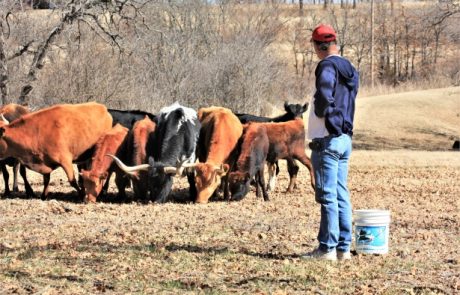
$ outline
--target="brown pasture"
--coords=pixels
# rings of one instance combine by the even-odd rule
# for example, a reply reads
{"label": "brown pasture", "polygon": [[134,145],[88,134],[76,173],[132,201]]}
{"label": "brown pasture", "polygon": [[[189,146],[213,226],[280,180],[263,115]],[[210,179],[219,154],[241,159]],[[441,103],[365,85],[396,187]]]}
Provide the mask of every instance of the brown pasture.
{"label": "brown pasture", "polygon": [[[377,150],[383,139],[396,130],[383,129],[382,137],[370,136],[367,142],[373,144],[374,150],[355,149],[350,164],[349,186],[354,209],[375,208],[391,210],[389,253],[381,256],[354,254],[351,261],[337,263],[301,260],[298,256],[315,248],[320,209],[314,200],[307,169],[301,167],[299,173],[299,188],[292,193],[284,193],[288,180],[285,162],[281,162],[279,182],[268,203],[256,198],[252,191],[242,202],[229,202],[217,201],[202,205],[181,202],[187,191],[186,179],[178,179],[174,185],[174,196],[178,201],[164,204],[112,203],[110,197],[115,195],[115,185],[111,185],[108,198],[95,204],[80,204],[76,194],[69,185],[62,170],[58,169],[51,176],[50,201],[26,200],[23,193],[17,193],[11,198],[0,200],[0,294],[302,294],[460,294],[460,153],[441,148],[437,151],[421,148],[426,137],[414,138],[412,149]],[[451,130],[448,122],[438,124],[439,116],[429,124],[421,126],[421,130]],[[28,171],[31,184],[37,192],[41,187],[41,176]],[[373,134],[378,131],[359,127],[356,134]],[[440,135],[432,134],[431,148]],[[449,142],[447,138],[436,142],[443,144]],[[403,138],[413,135],[410,130]],[[369,112],[376,109],[367,105]]]}

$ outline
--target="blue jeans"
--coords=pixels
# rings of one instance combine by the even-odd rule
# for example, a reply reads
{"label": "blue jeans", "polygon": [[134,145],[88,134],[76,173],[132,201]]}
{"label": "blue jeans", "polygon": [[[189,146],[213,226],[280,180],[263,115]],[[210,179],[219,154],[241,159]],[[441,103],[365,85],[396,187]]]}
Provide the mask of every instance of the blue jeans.
{"label": "blue jeans", "polygon": [[313,140],[320,141],[322,146],[318,151],[312,151],[311,158],[314,170],[316,183],[315,192],[315,199],[321,206],[321,218],[318,236],[319,246],[320,249],[328,252],[337,249],[337,251],[349,251],[352,238],[352,212],[349,192],[347,188],[348,164],[352,149],[351,137],[345,134],[337,137],[327,137]]}

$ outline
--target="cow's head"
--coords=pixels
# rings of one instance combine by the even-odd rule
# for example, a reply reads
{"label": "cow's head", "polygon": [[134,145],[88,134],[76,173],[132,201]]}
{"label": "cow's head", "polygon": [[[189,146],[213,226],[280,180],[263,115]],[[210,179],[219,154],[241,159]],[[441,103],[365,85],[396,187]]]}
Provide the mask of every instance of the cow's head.
{"label": "cow's head", "polygon": [[178,173],[178,168],[164,165],[163,163],[159,162],[155,162],[153,158],[149,156],[149,163],[150,167],[148,173],[149,183],[151,195],[155,200],[156,202],[163,203],[167,201],[172,188],[173,176]]}
{"label": "cow's head", "polygon": [[179,167],[167,166],[159,162],[155,162],[153,158],[149,156],[149,164],[143,164],[135,166],[127,166],[119,159],[115,156],[107,154],[109,155],[106,155],[112,157],[119,168],[126,173],[131,176],[137,179],[139,171],[148,171],[150,189],[152,194],[158,202],[164,202],[168,195],[171,188],[172,180],[172,176],[179,174],[183,170]]}
{"label": "cow's head", "polygon": [[288,104],[288,102],[285,102],[284,105],[285,112],[293,116],[293,118],[297,118],[298,117],[302,118],[303,114],[307,109],[308,107],[308,103],[304,104],[305,105],[295,104]]}
{"label": "cow's head", "polygon": [[250,174],[247,172],[234,171],[236,172],[231,172],[229,175],[229,186],[232,198],[232,200],[240,200],[245,197],[248,192],[249,192],[250,184]]}
{"label": "cow's head", "polygon": [[90,202],[96,202],[96,199],[102,190],[104,183],[108,177],[108,173],[104,172],[99,174],[92,173],[91,171],[83,170],[80,173],[80,175],[83,179],[83,184],[85,191],[86,195],[85,197],[85,201]]}
{"label": "cow's head", "polygon": [[196,203],[207,203],[209,199],[220,184],[221,182],[221,178],[226,175],[229,169],[229,164],[223,164],[218,166],[206,163],[196,163],[194,165],[196,174],[195,178],[195,182],[197,191],[197,196]]}

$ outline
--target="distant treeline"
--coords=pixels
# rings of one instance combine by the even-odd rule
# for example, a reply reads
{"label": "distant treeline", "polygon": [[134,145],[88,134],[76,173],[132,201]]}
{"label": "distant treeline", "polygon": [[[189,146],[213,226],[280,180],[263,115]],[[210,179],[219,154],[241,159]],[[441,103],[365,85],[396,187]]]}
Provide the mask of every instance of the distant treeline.
{"label": "distant treeline", "polygon": [[117,108],[141,109],[152,112],[175,101],[194,108],[206,105],[223,105],[237,112],[265,114],[271,111],[270,104],[281,105],[285,101],[304,102],[310,99],[314,86],[314,69],[318,61],[309,42],[312,30],[319,23],[330,23],[337,31],[341,53],[351,59],[361,73],[361,83],[363,87],[370,84],[371,70],[371,44],[374,49],[373,59],[375,83],[396,87],[402,84],[413,83],[438,86],[460,84],[460,61],[458,57],[460,33],[457,25],[459,5],[452,1],[374,1],[374,43],[371,39],[371,18],[370,1],[336,1],[325,6],[323,1],[304,1],[305,7],[269,1],[254,5],[229,1],[215,2],[194,0],[176,1],[93,0],[81,1],[51,1],[55,9],[38,11],[25,8],[19,0],[1,0],[0,5],[0,91],[2,103],[17,102],[40,106],[64,102],[98,101]]}

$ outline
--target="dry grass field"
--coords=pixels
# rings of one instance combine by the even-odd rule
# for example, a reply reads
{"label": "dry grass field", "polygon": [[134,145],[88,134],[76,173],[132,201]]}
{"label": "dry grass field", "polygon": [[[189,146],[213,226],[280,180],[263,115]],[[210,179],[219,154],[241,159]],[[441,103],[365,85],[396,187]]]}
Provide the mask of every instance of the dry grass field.
{"label": "dry grass field", "polygon": [[356,126],[354,144],[355,148],[374,149],[397,149],[426,150],[436,151],[452,149],[453,140],[460,139],[460,87],[445,88],[408,92],[386,95],[357,98],[357,108],[355,122]]}
{"label": "dry grass field", "polygon": [[[409,93],[389,97],[360,98],[357,113],[357,136],[368,135],[351,156],[349,185],[354,209],[375,208],[391,210],[389,254],[379,256],[354,254],[352,261],[343,262],[303,261],[298,256],[315,248],[320,206],[315,204],[307,170],[301,167],[299,188],[291,194],[284,193],[288,181],[285,163],[281,166],[280,180],[268,203],[251,193],[241,202],[214,202],[204,205],[187,204],[179,201],[161,205],[121,204],[111,202],[110,197],[96,204],[85,205],[78,202],[61,169],[52,174],[51,199],[46,201],[24,199],[22,192],[0,202],[0,294],[286,294],[460,294],[460,153],[435,147],[434,142],[448,143],[448,139],[439,140],[440,135],[432,131],[460,132],[450,124],[458,124],[458,116],[451,121],[451,111],[459,113],[459,87],[432,92],[456,93],[457,105],[451,101],[448,107],[441,103],[427,109],[422,106],[433,97],[420,92]],[[413,138],[411,149],[404,149],[399,138],[390,147],[382,142],[393,139],[393,133],[404,138]],[[175,183],[174,199],[182,199],[186,187],[184,179]],[[38,193],[43,183],[39,175],[29,172],[32,185]],[[416,130],[424,130],[431,147],[424,149],[422,145],[426,138],[414,134]],[[423,112],[432,119],[422,120]],[[439,107],[447,112],[438,114]],[[376,123],[376,118],[382,118],[381,124]],[[403,104],[404,99],[415,103]],[[380,146],[392,149],[378,150]],[[111,194],[116,191],[112,185]],[[371,150],[361,149],[368,146]]]}

